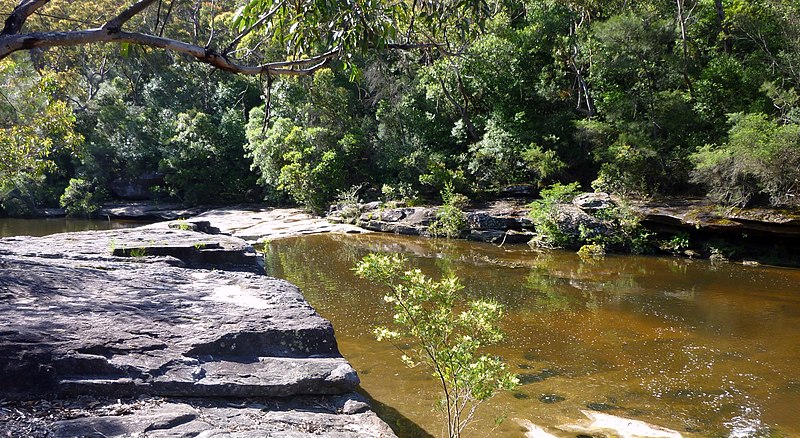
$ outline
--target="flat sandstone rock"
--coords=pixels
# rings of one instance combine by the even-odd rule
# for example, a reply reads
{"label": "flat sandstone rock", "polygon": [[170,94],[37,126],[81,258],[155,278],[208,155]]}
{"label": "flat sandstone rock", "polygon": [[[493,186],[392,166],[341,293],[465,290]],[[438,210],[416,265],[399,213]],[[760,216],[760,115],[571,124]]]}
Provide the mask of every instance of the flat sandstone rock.
{"label": "flat sandstone rock", "polygon": [[[338,351],[331,324],[313,310],[293,284],[265,276],[250,245],[230,236],[207,235],[190,231],[141,228],[100,232],[68,233],[38,238],[24,237],[0,239],[0,399],[24,400],[45,397],[65,398],[85,395],[122,397],[276,398],[344,396],[352,393],[359,383],[356,373]],[[208,416],[196,407],[185,407],[199,418]],[[163,411],[146,411],[149,416],[163,415]],[[357,420],[352,416],[345,416],[344,424]],[[60,424],[59,428],[79,427],[74,424]],[[75,436],[65,432],[55,436]]]}

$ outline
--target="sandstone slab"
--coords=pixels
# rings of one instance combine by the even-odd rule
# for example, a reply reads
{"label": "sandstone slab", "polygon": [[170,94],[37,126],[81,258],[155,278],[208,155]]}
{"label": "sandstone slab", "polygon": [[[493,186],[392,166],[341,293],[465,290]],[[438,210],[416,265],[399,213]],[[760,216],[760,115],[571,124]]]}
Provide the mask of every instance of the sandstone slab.
{"label": "sandstone slab", "polygon": [[[165,228],[142,228],[0,239],[0,400],[67,399],[78,397],[190,397],[194,400],[262,398],[286,403],[297,398],[316,397],[329,403],[341,397],[352,397],[360,379],[338,350],[332,326],[305,301],[299,289],[290,283],[264,275],[260,260],[250,245],[236,237]],[[104,434],[87,436],[198,436],[303,436],[301,424],[316,424],[330,436],[358,436],[358,429],[380,421],[353,401],[345,411],[355,414],[345,419],[337,417],[341,412],[288,411],[278,414],[267,408],[256,425],[245,422],[261,410],[227,412],[169,401],[165,407],[143,411],[140,416],[88,414],[49,426],[57,436],[82,436],[81,430],[97,430]],[[223,420],[207,422],[221,411],[221,418],[237,419],[226,426]],[[360,436],[390,436],[378,432]],[[0,431],[4,419],[0,408]]]}
{"label": "sandstone slab", "polygon": [[368,232],[363,229],[352,225],[331,223],[321,217],[315,216],[298,209],[278,209],[254,207],[233,207],[212,210],[203,213],[186,222],[192,222],[196,220],[206,221],[221,232],[244,240],[251,243],[261,243],[271,240],[304,235],[324,233],[341,233],[358,234]]}

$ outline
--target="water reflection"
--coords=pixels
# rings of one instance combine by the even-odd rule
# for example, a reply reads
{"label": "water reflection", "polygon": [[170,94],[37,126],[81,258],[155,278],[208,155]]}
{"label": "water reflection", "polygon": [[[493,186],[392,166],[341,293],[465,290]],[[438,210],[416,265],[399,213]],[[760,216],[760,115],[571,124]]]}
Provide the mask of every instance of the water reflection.
{"label": "water reflection", "polygon": [[38,237],[53,234],[67,232],[75,232],[93,230],[102,230],[126,228],[141,226],[151,222],[118,220],[97,220],[65,218],[31,219],[5,218],[0,218],[0,237],[21,236],[25,235]]}
{"label": "water reflection", "polygon": [[518,426],[508,419],[497,426],[496,419],[524,418],[548,428],[581,418],[580,409],[608,410],[611,414],[644,420],[696,436],[766,436],[770,434],[800,436],[800,419],[795,411],[800,404],[800,278],[800,270],[710,263],[686,259],[610,256],[586,261],[569,252],[535,252],[525,247],[498,248],[492,245],[404,238],[382,235],[348,236],[327,235],[275,241],[264,250],[269,273],[300,285],[309,301],[334,324],[343,354],[354,364],[368,393],[436,436],[440,428],[431,404],[436,395],[436,384],[424,371],[404,369],[391,345],[376,342],[370,333],[373,326],[387,322],[390,316],[381,299],[385,292],[353,276],[350,269],[358,259],[370,251],[403,252],[427,274],[435,277],[451,272],[461,277],[471,297],[491,297],[507,306],[506,343],[494,348],[520,376],[524,384],[512,394],[502,394],[484,407],[474,431],[491,436],[522,436]]}

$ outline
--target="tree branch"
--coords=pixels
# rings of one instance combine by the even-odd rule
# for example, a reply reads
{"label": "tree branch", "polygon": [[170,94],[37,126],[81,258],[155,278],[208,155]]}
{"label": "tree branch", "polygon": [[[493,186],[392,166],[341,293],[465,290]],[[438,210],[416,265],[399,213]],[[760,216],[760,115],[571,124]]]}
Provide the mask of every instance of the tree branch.
{"label": "tree branch", "polygon": [[168,50],[192,56],[197,60],[224,71],[248,75],[256,75],[264,73],[272,75],[309,75],[324,67],[333,59],[339,56],[340,51],[338,48],[310,58],[300,60],[276,62],[250,66],[237,64],[224,55],[204,47],[154,35],[132,32],[114,31],[101,28],[78,31],[62,32],[38,32],[16,35],[0,35],[0,60],[16,51],[47,47],[82,45],[96,43],[129,43]]}
{"label": "tree branch", "polygon": [[0,31],[0,35],[10,35],[19,33],[28,17],[44,5],[50,1],[48,0],[22,0],[18,6],[16,6],[5,22],[4,29]]}
{"label": "tree branch", "polygon": [[222,53],[226,55],[232,51],[241,40],[259,26],[263,24],[267,20],[271,18],[279,9],[285,5],[285,0],[282,0],[277,4],[273,6],[270,10],[263,15],[254,23],[251,26],[239,33],[222,52]]}
{"label": "tree branch", "polygon": [[121,30],[122,25],[131,19],[132,17],[141,12],[157,0],[139,0],[138,2],[126,9],[116,17],[108,21],[101,29],[112,32],[117,32]]}

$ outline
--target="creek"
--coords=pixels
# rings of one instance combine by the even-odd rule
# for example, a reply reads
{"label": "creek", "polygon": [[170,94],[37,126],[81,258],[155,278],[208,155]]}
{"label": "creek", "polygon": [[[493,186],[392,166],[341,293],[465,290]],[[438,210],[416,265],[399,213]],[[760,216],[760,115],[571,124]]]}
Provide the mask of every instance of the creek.
{"label": "creek", "polygon": [[137,227],[150,222],[123,220],[114,219],[110,220],[85,219],[63,218],[31,219],[5,218],[0,218],[0,237],[5,237],[25,235],[36,237],[65,232],[73,232],[93,230],[102,230]]}
{"label": "creek", "polygon": [[500,355],[523,382],[516,391],[495,396],[482,406],[468,436],[522,437],[523,433],[515,417],[549,428],[584,418],[580,411],[592,409],[623,417],[634,418],[679,431],[687,436],[800,436],[800,281],[800,270],[665,257],[611,256],[585,262],[573,253],[559,251],[537,252],[526,246],[506,246],[369,234],[356,236],[322,235],[275,240],[264,248],[268,274],[288,280],[301,287],[307,300],[334,325],[341,352],[359,372],[364,392],[377,401],[375,410],[403,436],[439,436],[442,424],[433,403],[438,398],[437,383],[425,369],[408,369],[400,362],[398,349],[387,342],[377,342],[372,333],[373,326],[389,323],[391,316],[382,298],[386,291],[354,276],[350,270],[359,258],[370,252],[399,252],[407,255],[412,265],[435,277],[449,272],[461,277],[470,296],[494,298],[508,310],[503,324],[507,338],[491,352]]}
{"label": "creek", "polygon": [[[433,403],[438,397],[437,382],[423,369],[408,369],[399,361],[400,352],[388,342],[376,342],[371,328],[389,323],[391,315],[382,299],[386,291],[354,276],[350,269],[368,252],[398,252],[407,255],[412,265],[437,278],[447,272],[461,277],[470,296],[494,298],[508,310],[503,324],[507,339],[490,352],[502,356],[523,383],[513,392],[500,394],[483,405],[467,436],[522,437],[523,431],[514,419],[524,419],[548,428],[581,420],[581,410],[593,409],[614,415],[646,421],[698,437],[800,436],[800,300],[800,270],[665,257],[613,256],[587,261],[565,251],[535,252],[525,245],[508,246],[404,237],[376,233],[361,235],[319,235],[275,240],[263,247],[268,274],[286,279],[301,287],[307,300],[334,325],[341,352],[360,373],[363,391],[374,400],[374,409],[404,437],[440,436],[441,422]],[[142,223],[118,221],[85,221],[69,219],[0,220],[0,236],[27,235],[136,226]]]}

